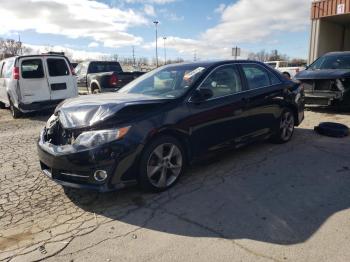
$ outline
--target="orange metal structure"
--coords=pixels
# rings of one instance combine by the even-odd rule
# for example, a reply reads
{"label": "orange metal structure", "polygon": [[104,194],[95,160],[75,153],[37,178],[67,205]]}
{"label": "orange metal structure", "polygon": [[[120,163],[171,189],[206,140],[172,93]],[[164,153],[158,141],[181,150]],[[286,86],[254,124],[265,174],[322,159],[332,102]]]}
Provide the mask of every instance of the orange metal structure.
{"label": "orange metal structure", "polygon": [[316,1],[312,3],[311,18],[312,19],[319,19],[325,17],[344,14],[349,14],[350,12],[350,0],[319,0],[321,1]]}

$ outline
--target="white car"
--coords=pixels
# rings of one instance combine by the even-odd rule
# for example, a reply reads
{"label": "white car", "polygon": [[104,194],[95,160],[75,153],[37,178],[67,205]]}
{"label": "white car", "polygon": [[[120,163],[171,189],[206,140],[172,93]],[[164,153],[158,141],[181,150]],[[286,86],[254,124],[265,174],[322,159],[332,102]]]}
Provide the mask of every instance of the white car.
{"label": "white car", "polygon": [[264,63],[266,64],[286,75],[290,77],[288,78],[294,78],[297,73],[306,69],[305,67],[299,66],[294,66],[289,63],[290,62],[284,61],[269,61]]}
{"label": "white car", "polygon": [[13,117],[18,118],[24,113],[41,110],[54,107],[63,100],[69,98],[78,96],[77,80],[72,67],[68,59],[63,55],[44,54],[46,55],[41,55],[19,56],[10,58],[0,61],[0,107],[10,107]]}

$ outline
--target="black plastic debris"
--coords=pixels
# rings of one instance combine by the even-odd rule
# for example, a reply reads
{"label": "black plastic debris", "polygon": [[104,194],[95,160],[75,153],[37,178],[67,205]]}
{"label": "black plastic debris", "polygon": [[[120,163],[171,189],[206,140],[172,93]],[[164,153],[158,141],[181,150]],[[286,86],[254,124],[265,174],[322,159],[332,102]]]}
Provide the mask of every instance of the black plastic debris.
{"label": "black plastic debris", "polygon": [[339,123],[327,122],[322,122],[324,123],[320,123],[318,127],[317,125],[314,129],[316,132],[322,135],[332,137],[336,137],[340,138],[348,136],[350,132],[348,127],[345,125]]}

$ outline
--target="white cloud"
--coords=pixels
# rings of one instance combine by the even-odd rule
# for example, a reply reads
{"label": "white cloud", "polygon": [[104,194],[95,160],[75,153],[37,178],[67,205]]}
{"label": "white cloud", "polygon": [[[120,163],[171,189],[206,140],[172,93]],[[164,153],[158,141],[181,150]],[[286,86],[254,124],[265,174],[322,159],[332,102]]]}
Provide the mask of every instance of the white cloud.
{"label": "white cloud", "polygon": [[225,4],[221,4],[213,11],[216,13],[221,13],[219,14],[223,13],[224,9],[225,11],[226,5]]}
{"label": "white cloud", "polygon": [[146,4],[144,7],[144,11],[146,15],[154,17],[155,15],[156,17],[156,13],[154,7],[152,5]]}
{"label": "white cloud", "polygon": [[[228,6],[220,5],[215,12],[221,12],[220,22],[215,26],[207,30],[201,34],[195,39],[185,39],[177,37],[168,37],[167,46],[191,57],[195,50],[199,57],[204,58],[227,58],[231,56],[231,50],[232,46],[246,44],[261,44],[261,48],[265,47],[267,43],[271,43],[275,41],[274,34],[283,32],[287,33],[289,32],[302,31],[308,29],[309,23],[310,1],[300,0],[290,0],[286,1],[278,0],[269,0],[268,2],[260,0],[240,0]],[[148,44],[143,47],[148,48],[153,45]]]}
{"label": "white cloud", "polygon": [[184,20],[184,16],[179,16],[174,13],[168,13],[167,15],[167,19],[171,20],[172,21],[182,21]]}
{"label": "white cloud", "polygon": [[99,43],[95,42],[91,42],[88,46],[90,48],[95,48],[99,46]]}
{"label": "white cloud", "polygon": [[142,38],[127,33],[127,29],[134,26],[145,25],[148,21],[143,15],[136,12],[131,9],[118,9],[96,1],[82,0],[17,0],[15,1],[2,1],[0,7],[0,34],[6,34],[13,31],[34,30],[38,33],[43,33],[61,35],[72,38],[87,37],[91,38],[96,42],[100,42],[109,47],[116,47],[133,44],[136,45],[142,43]]}
{"label": "white cloud", "polygon": [[178,1],[176,0],[123,0],[127,3],[141,3],[158,4],[166,4]]}
{"label": "white cloud", "polygon": [[275,0],[269,0],[268,2],[259,0],[239,0],[239,1],[222,9],[221,18],[220,23],[216,26],[207,30],[201,37],[212,42],[217,41],[224,44],[253,43],[268,39],[276,32],[290,32],[304,30],[306,29],[309,23],[310,2],[303,0],[291,0],[287,1]]}
{"label": "white cloud", "polygon": [[64,52],[67,57],[72,61],[91,60],[98,60],[106,57],[110,57],[111,55],[107,53],[97,52],[93,52],[81,50],[74,49],[62,46],[57,45],[51,46],[36,45],[24,44],[24,46],[29,48],[30,50],[31,51],[27,54],[38,54],[45,53],[50,51],[57,52]]}

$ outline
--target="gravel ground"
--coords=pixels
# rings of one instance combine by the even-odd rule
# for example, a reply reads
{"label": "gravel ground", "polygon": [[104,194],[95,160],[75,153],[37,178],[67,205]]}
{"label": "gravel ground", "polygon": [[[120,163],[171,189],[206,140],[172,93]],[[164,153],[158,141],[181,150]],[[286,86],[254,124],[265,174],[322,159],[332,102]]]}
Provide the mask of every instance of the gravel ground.
{"label": "gravel ground", "polygon": [[161,194],[146,194],[133,187],[118,192],[102,194],[76,190],[64,190],[41,174],[36,153],[36,139],[48,115],[32,115],[25,119],[13,120],[7,110],[0,110],[0,261],[208,261],[350,261],[350,138],[338,139],[323,137],[313,133],[313,127],[321,121],[337,121],[350,125],[350,115],[327,112],[308,111],[304,122],[296,131],[292,142],[285,145],[259,144],[217,156],[191,167],[175,188]]}

